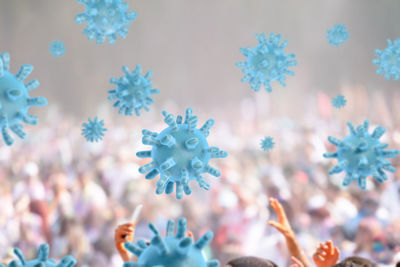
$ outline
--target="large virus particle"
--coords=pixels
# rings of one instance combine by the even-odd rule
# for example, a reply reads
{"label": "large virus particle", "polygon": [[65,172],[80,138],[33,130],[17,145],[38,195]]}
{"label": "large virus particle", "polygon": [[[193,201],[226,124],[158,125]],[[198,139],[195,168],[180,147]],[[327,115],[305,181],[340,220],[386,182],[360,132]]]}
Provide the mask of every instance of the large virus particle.
{"label": "large virus particle", "polygon": [[149,228],[155,235],[152,239],[149,245],[143,240],[139,240],[136,244],[129,242],[125,243],[125,248],[138,257],[138,262],[128,262],[123,265],[125,267],[151,267],[155,266],[160,267],[219,267],[219,261],[215,260],[206,261],[202,253],[202,249],[213,239],[213,232],[211,231],[207,232],[194,243],[192,237],[186,236],[186,218],[179,218],[176,233],[174,236],[175,227],[173,219],[168,221],[166,229],[166,237],[162,236],[154,224],[150,223]]}
{"label": "large virus particle", "polygon": [[326,36],[330,45],[339,47],[340,45],[341,44],[345,42],[349,37],[349,32],[350,31],[346,30],[346,26],[342,24],[335,24],[333,28],[327,30],[327,34]]}
{"label": "large virus particle", "polygon": [[132,115],[134,110],[137,116],[140,116],[140,110],[143,109],[149,111],[149,106],[155,101],[150,97],[160,93],[159,89],[152,88],[152,83],[151,79],[152,73],[151,71],[147,72],[144,76],[141,75],[142,69],[140,65],[136,65],[135,70],[130,73],[129,69],[125,66],[122,67],[122,70],[126,75],[119,78],[120,79],[112,77],[109,82],[116,85],[116,89],[108,91],[109,95],[108,99],[111,101],[117,100],[113,105],[114,107],[119,108],[119,114]]}
{"label": "large virus particle", "polygon": [[90,41],[96,39],[96,44],[103,44],[107,38],[110,45],[114,44],[118,36],[125,38],[128,32],[128,27],[131,21],[134,21],[137,16],[136,11],[127,11],[129,4],[122,0],[76,0],[80,3],[86,6],[85,13],[78,14],[75,19],[76,23],[80,24],[86,21],[87,25],[82,33],[87,34]]}
{"label": "large virus particle", "polygon": [[287,45],[289,41],[283,41],[281,44],[281,35],[279,34],[270,33],[268,41],[267,34],[263,33],[261,34],[256,34],[255,36],[259,43],[257,46],[253,47],[241,48],[240,51],[247,59],[246,61],[236,63],[237,67],[242,68],[243,77],[240,81],[245,82],[249,82],[251,87],[255,91],[259,91],[262,84],[268,92],[272,92],[271,82],[277,80],[282,86],[286,86],[285,79],[286,81],[286,75],[294,76],[294,72],[288,69],[289,67],[298,65],[294,54],[285,54],[284,49]]}
{"label": "large virus particle", "polygon": [[265,151],[269,151],[273,149],[275,144],[272,137],[265,137],[265,138],[261,140],[261,148]]}
{"label": "large virus particle", "polygon": [[329,172],[330,175],[346,171],[346,176],[343,182],[343,186],[348,186],[352,181],[356,180],[362,189],[366,189],[366,177],[371,176],[379,182],[387,181],[387,176],[383,170],[391,172],[395,172],[395,169],[387,158],[395,158],[400,151],[395,149],[389,150],[385,150],[389,145],[378,140],[384,135],[386,129],[380,126],[375,128],[372,134],[368,134],[369,122],[367,119],[363,125],[358,126],[355,130],[354,125],[349,122],[348,125],[351,133],[342,140],[329,136],[328,141],[332,144],[338,147],[336,152],[325,153],[323,156],[326,158],[338,158],[338,163]]}
{"label": "large virus particle", "polygon": [[87,123],[83,123],[82,125],[83,129],[82,130],[82,134],[88,142],[97,142],[103,138],[104,134],[104,132],[108,130],[102,126],[104,126],[104,120],[98,121],[97,115],[93,120],[89,118]]}
{"label": "large virus particle", "polygon": [[201,175],[203,173],[208,173],[216,177],[221,176],[221,172],[207,163],[213,158],[226,158],[227,152],[223,151],[216,147],[209,147],[206,138],[208,137],[210,129],[215,121],[211,119],[207,120],[201,128],[197,130],[198,117],[193,115],[192,108],[186,109],[185,121],[182,123],[182,116],[178,116],[175,120],[175,116],[164,111],[162,113],[165,118],[164,120],[169,126],[159,134],[148,130],[143,130],[143,144],[152,146],[152,151],[141,151],[136,154],[141,158],[152,158],[152,162],[144,165],[139,168],[139,172],[143,174],[149,172],[146,176],[146,179],[153,179],[160,173],[160,178],[157,183],[156,193],[161,195],[164,191],[167,194],[173,193],[175,182],[176,186],[176,198],[181,199],[184,191],[187,195],[191,194],[191,189],[189,186],[189,181],[196,180],[202,189],[209,190],[210,186]]}
{"label": "large virus particle", "polygon": [[337,97],[332,98],[332,104],[335,108],[339,109],[345,106],[347,102],[347,101],[343,95],[340,94],[336,96]]}
{"label": "large virus particle", "polygon": [[36,125],[38,121],[38,117],[28,114],[29,108],[33,106],[43,106],[47,105],[47,100],[43,97],[35,97],[31,98],[29,95],[29,91],[33,90],[39,86],[39,82],[37,80],[33,80],[25,84],[24,83],[24,79],[28,77],[33,70],[33,66],[25,64],[21,66],[19,72],[15,75],[9,72],[9,67],[10,57],[8,53],[1,53],[0,56],[0,125],[3,139],[6,144],[10,146],[13,144],[14,140],[8,133],[8,128],[15,134],[22,139],[25,139],[26,134],[23,130],[22,122],[32,125]]}
{"label": "large virus particle", "polygon": [[400,38],[393,42],[389,39],[387,40],[388,46],[384,50],[380,50],[376,49],[375,53],[378,58],[373,60],[373,63],[379,67],[376,72],[376,73],[380,75],[384,74],[385,81],[391,78],[396,81],[400,79]]}
{"label": "large virus particle", "polygon": [[[54,259],[49,259],[49,247],[47,244],[43,244],[39,247],[37,255],[37,259],[31,260],[30,261],[26,260],[21,250],[17,248],[13,250],[15,254],[19,260],[14,260],[9,263],[8,267],[72,267],[76,265],[76,260],[70,255],[64,257],[58,265]],[[7,267],[4,265],[0,264],[0,267]]]}
{"label": "large virus particle", "polygon": [[64,43],[61,41],[57,40],[50,43],[50,47],[49,50],[51,54],[55,57],[60,57],[65,54],[66,49]]}

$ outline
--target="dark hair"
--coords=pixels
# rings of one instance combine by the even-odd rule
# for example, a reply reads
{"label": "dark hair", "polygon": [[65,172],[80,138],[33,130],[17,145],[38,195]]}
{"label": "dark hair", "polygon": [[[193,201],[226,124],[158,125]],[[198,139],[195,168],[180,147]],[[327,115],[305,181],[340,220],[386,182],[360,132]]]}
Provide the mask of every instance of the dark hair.
{"label": "dark hair", "polygon": [[350,257],[346,258],[339,263],[333,266],[335,267],[376,267],[377,265],[369,260],[361,257],[355,256]]}
{"label": "dark hair", "polygon": [[278,267],[274,262],[264,259],[256,257],[246,256],[248,257],[242,257],[231,260],[228,263],[228,265],[230,265],[233,267]]}
{"label": "dark hair", "polygon": [[400,260],[398,263],[397,261],[396,267],[400,267]]}

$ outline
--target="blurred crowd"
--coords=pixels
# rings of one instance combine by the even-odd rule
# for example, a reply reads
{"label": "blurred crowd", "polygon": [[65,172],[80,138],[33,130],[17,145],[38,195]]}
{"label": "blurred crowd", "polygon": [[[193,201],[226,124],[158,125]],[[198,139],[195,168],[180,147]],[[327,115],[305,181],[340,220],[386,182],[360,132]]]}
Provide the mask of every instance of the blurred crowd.
{"label": "blurred crowd", "polygon": [[[289,257],[283,237],[266,223],[275,216],[268,204],[268,197],[276,197],[283,205],[300,244],[310,259],[320,241],[331,239],[340,250],[342,258],[353,255],[359,255],[381,264],[391,266],[400,259],[400,171],[389,175],[389,180],[380,185],[369,176],[366,191],[361,191],[355,183],[346,189],[341,186],[343,175],[328,176],[328,171],[336,161],[322,158],[322,153],[336,149],[327,143],[328,134],[340,138],[348,134],[347,119],[359,126],[367,116],[373,126],[382,125],[388,130],[382,140],[389,143],[389,148],[400,148],[400,119],[395,111],[400,95],[387,96],[377,91],[371,98],[365,88],[344,88],[343,92],[348,99],[348,106],[341,110],[332,110],[329,96],[320,92],[304,104],[304,113],[296,117],[282,116],[271,104],[274,96],[260,93],[254,98],[245,98],[237,109],[227,106],[225,110],[208,111],[194,107],[194,113],[199,115],[199,126],[212,116],[216,121],[208,140],[211,146],[217,146],[229,153],[229,158],[212,160],[211,164],[221,170],[222,177],[204,176],[211,185],[210,192],[203,191],[192,181],[193,194],[178,202],[173,195],[155,195],[156,179],[147,181],[137,168],[149,160],[136,158],[135,153],[146,148],[141,142],[141,130],[144,128],[160,132],[165,126],[157,106],[141,117],[115,118],[115,110],[101,109],[98,116],[105,118],[106,136],[102,142],[90,144],[80,135],[81,127],[77,119],[67,118],[51,108],[48,115],[42,116],[39,125],[28,129],[29,135],[25,141],[17,140],[12,147],[0,146],[0,262],[8,262],[12,257],[12,247],[19,247],[29,259],[33,256],[40,243],[50,243],[52,257],[59,259],[68,254],[75,256],[79,266],[123,266],[114,245],[113,236],[116,225],[129,221],[136,206],[142,203],[144,207],[136,231],[136,237],[147,238],[152,236],[147,226],[147,222],[154,222],[163,230],[167,220],[185,216],[188,221],[187,225],[196,238],[208,230],[214,230],[215,236],[206,252],[210,258],[218,258],[222,264],[237,256],[249,255],[267,258],[282,266],[289,266]],[[276,146],[270,153],[262,151],[258,142],[265,136],[273,136]],[[177,107],[170,103],[166,107],[171,114],[183,113],[185,107]],[[392,161],[395,167],[399,167],[400,157]],[[231,109],[232,115],[225,112]]]}

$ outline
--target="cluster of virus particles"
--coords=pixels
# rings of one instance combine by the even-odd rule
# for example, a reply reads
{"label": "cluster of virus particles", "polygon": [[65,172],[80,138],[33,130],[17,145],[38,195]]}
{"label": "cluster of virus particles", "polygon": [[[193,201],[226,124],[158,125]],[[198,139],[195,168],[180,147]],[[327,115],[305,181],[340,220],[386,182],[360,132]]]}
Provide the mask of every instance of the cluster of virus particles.
{"label": "cluster of virus particles", "polygon": [[[49,259],[49,246],[46,244],[42,244],[39,248],[37,254],[37,258],[33,260],[26,260],[21,250],[17,248],[13,250],[15,254],[18,258],[18,260],[14,260],[9,263],[8,267],[74,267],[76,264],[76,260],[70,255],[66,256],[58,263],[53,259]],[[6,267],[6,266],[0,263],[0,267]]]}
{"label": "cluster of virus particles", "polygon": [[176,233],[174,235],[175,228],[175,224],[173,220],[168,221],[166,229],[166,237],[162,236],[154,224],[150,223],[149,226],[150,230],[155,234],[148,245],[145,240],[139,240],[136,244],[129,242],[125,243],[125,248],[138,257],[138,262],[128,262],[124,264],[124,267],[149,267],[153,266],[168,267],[185,267],[189,266],[204,267],[219,267],[219,261],[215,260],[206,261],[202,253],[203,248],[213,239],[213,232],[209,231],[202,236],[194,243],[192,237],[186,236],[186,218],[179,218]]}
{"label": "cluster of virus particles", "polygon": [[138,152],[137,156],[141,158],[152,158],[151,162],[139,168],[140,173],[147,173],[146,179],[152,179],[160,175],[157,185],[156,193],[160,194],[164,193],[168,194],[172,193],[176,183],[176,198],[181,199],[184,193],[188,195],[192,192],[188,182],[196,180],[202,189],[209,190],[210,186],[204,179],[201,174],[208,173],[216,177],[221,176],[221,172],[207,163],[213,158],[226,158],[227,152],[223,151],[216,147],[209,147],[207,140],[210,128],[215,124],[213,119],[207,120],[201,128],[197,129],[198,117],[194,115],[192,109],[188,108],[186,111],[184,122],[182,116],[177,116],[177,118],[163,110],[164,122],[169,126],[160,133],[153,132],[148,130],[143,130],[143,144],[152,146],[152,150]]}

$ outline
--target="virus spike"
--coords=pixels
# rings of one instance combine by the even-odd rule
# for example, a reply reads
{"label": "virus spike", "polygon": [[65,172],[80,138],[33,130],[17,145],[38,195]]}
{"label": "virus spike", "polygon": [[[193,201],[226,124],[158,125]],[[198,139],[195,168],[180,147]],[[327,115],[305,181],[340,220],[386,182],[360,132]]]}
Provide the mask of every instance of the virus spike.
{"label": "virus spike", "polygon": [[281,39],[281,34],[276,35],[272,32],[269,37],[269,42],[266,33],[256,34],[255,36],[259,44],[253,48],[249,47],[240,49],[240,52],[248,59],[245,61],[236,63],[237,67],[242,68],[242,72],[244,75],[241,81],[250,83],[250,87],[256,92],[260,90],[261,84],[263,84],[266,91],[271,92],[272,90],[270,83],[276,80],[283,86],[285,86],[286,75],[294,76],[294,72],[288,70],[289,67],[298,65],[294,54],[285,54],[283,50],[287,45],[289,41],[283,41],[280,45]]}
{"label": "virus spike", "polygon": [[176,117],[164,111],[162,113],[165,121],[169,126],[159,134],[144,130],[142,140],[143,144],[153,145],[152,151],[142,151],[137,153],[137,157],[151,157],[153,161],[139,168],[139,172],[144,173],[150,172],[145,177],[151,179],[160,174],[161,178],[157,183],[156,193],[160,194],[164,192],[168,194],[173,192],[174,186],[176,183],[176,198],[180,200],[183,196],[183,192],[187,195],[192,194],[188,182],[196,179],[202,187],[208,190],[210,186],[201,177],[201,173],[209,173],[213,175],[220,175],[218,170],[208,165],[211,158],[223,158],[227,156],[226,151],[221,151],[216,147],[209,147],[206,139],[211,121],[205,123],[201,129],[197,129],[196,126],[198,120],[197,116],[193,116],[193,112],[191,108],[187,108],[184,122],[183,124],[181,115]]}
{"label": "virus spike", "polygon": [[338,156],[337,152],[326,152],[328,153],[324,153],[323,156],[323,157],[328,158],[337,158]]}
{"label": "virus spike", "polygon": [[195,246],[197,249],[201,250],[212,240],[214,235],[212,231],[209,231],[206,233],[196,241]]}
{"label": "virus spike", "polygon": [[140,257],[141,253],[142,255],[143,250],[142,248],[130,242],[126,242],[125,244],[124,242],[124,246],[126,249],[137,257]]}
{"label": "virus spike", "polygon": [[374,54],[379,57],[373,60],[373,64],[378,66],[376,73],[379,75],[384,75],[385,80],[389,80],[391,78],[396,81],[400,79],[400,56],[399,52],[400,46],[400,37],[393,42],[389,39],[387,40],[388,46],[384,50],[380,50],[376,49]]}
{"label": "virus spike", "polygon": [[348,40],[349,36],[349,31],[347,30],[345,25],[341,24],[335,24],[333,28],[327,30],[327,34],[326,36],[330,45],[338,47],[347,40]]}
{"label": "virus spike", "polygon": [[211,260],[207,262],[206,265],[208,267],[218,267],[220,266],[218,261],[216,260]]}
{"label": "virus spike", "polygon": [[139,240],[138,239],[137,244],[140,248],[144,249],[148,247],[147,243],[143,240]]}
{"label": "virus spike", "polygon": [[123,65],[122,70],[125,76],[118,79],[114,77],[110,79],[110,83],[116,85],[116,89],[107,91],[109,92],[108,100],[112,101],[117,100],[113,105],[114,107],[119,108],[118,113],[123,114],[128,116],[133,115],[133,110],[137,116],[140,116],[140,111],[144,109],[149,112],[149,106],[155,101],[151,99],[151,95],[159,94],[161,92],[157,89],[153,89],[151,80],[145,76],[141,76],[141,69],[140,65],[136,65],[135,69],[131,74],[127,67]]}
{"label": "virus spike", "polygon": [[44,262],[42,261],[46,261],[48,260],[49,252],[49,248],[48,244],[41,244],[38,250],[37,257],[38,260]]}
{"label": "virus spike", "polygon": [[98,141],[103,139],[104,133],[104,132],[108,130],[102,126],[104,126],[104,122],[103,120],[99,121],[97,117],[95,117],[94,120],[88,119],[88,123],[83,123],[82,126],[83,127],[81,135],[85,137],[85,139],[89,142],[98,142]]}
{"label": "virus spike", "polygon": [[196,179],[200,188],[201,188],[208,191],[210,189],[210,185],[200,176],[197,176]]}
{"label": "virus spike", "polygon": [[6,52],[2,52],[4,53],[0,53],[0,60],[2,63],[2,69],[4,72],[8,72],[9,71],[10,63],[10,57],[8,53]]}
{"label": "virus spike", "polygon": [[175,224],[174,220],[168,220],[166,230],[166,236],[169,237],[167,236],[172,236],[174,235],[175,225]]}
{"label": "virus spike", "polygon": [[15,76],[18,81],[22,81],[26,79],[30,74],[33,70],[33,66],[28,64],[25,64],[21,66],[19,71]]}
{"label": "virus spike", "polygon": [[40,84],[38,80],[33,80],[25,84],[25,88],[26,87],[28,91],[31,91],[37,88]]}
{"label": "virus spike", "polygon": [[189,252],[190,249],[192,245],[192,238],[190,237],[186,237],[182,239],[181,239],[178,245],[177,252],[178,254],[182,256],[186,256]]}
{"label": "virus spike", "polygon": [[26,133],[23,130],[23,126],[21,124],[17,124],[12,126],[11,125],[10,130],[20,138],[23,139],[26,137]]}
{"label": "virus spike", "polygon": [[217,169],[213,167],[208,164],[207,163],[204,167],[204,171],[216,177],[220,177],[221,176],[221,172]]}
{"label": "virus spike", "polygon": [[151,151],[140,151],[136,153],[136,156],[140,158],[150,158],[151,156]]}
{"label": "virus spike", "polygon": [[186,234],[187,222],[185,218],[180,218],[178,221],[177,229],[176,234],[176,238],[179,239],[183,238],[185,235]]}
{"label": "virus spike", "polygon": [[209,131],[214,124],[214,120],[210,119],[209,120],[208,119],[200,129],[200,131],[202,131],[205,136],[208,136],[209,135]]}
{"label": "virus spike", "polygon": [[26,101],[27,106],[31,107],[34,106],[46,106],[48,104],[46,98],[42,97],[36,97],[32,98],[27,98]]}
{"label": "virus spike", "polygon": [[167,254],[168,254],[169,250],[167,244],[164,240],[161,235],[155,235],[151,241],[151,245],[155,246],[158,250],[159,253],[163,256]]}
{"label": "virus spike", "polygon": [[385,133],[384,127],[378,126],[371,135],[368,131],[369,127],[369,121],[367,120],[355,130],[353,124],[349,123],[350,135],[346,136],[343,140],[327,137],[330,142],[339,147],[335,153],[325,153],[324,157],[336,157],[340,162],[329,171],[329,174],[333,174],[345,171],[347,174],[343,182],[343,186],[347,186],[353,181],[357,180],[360,188],[364,190],[366,187],[366,177],[371,176],[379,182],[383,182],[387,177],[383,170],[391,172],[395,172],[395,169],[387,158],[394,158],[398,155],[400,151],[395,149],[391,150],[382,150],[388,147],[388,144],[379,142],[379,138]]}
{"label": "virus spike", "polygon": [[146,179],[150,180],[155,178],[159,173],[160,172],[156,169],[154,169],[148,173],[147,174],[145,177]]}

